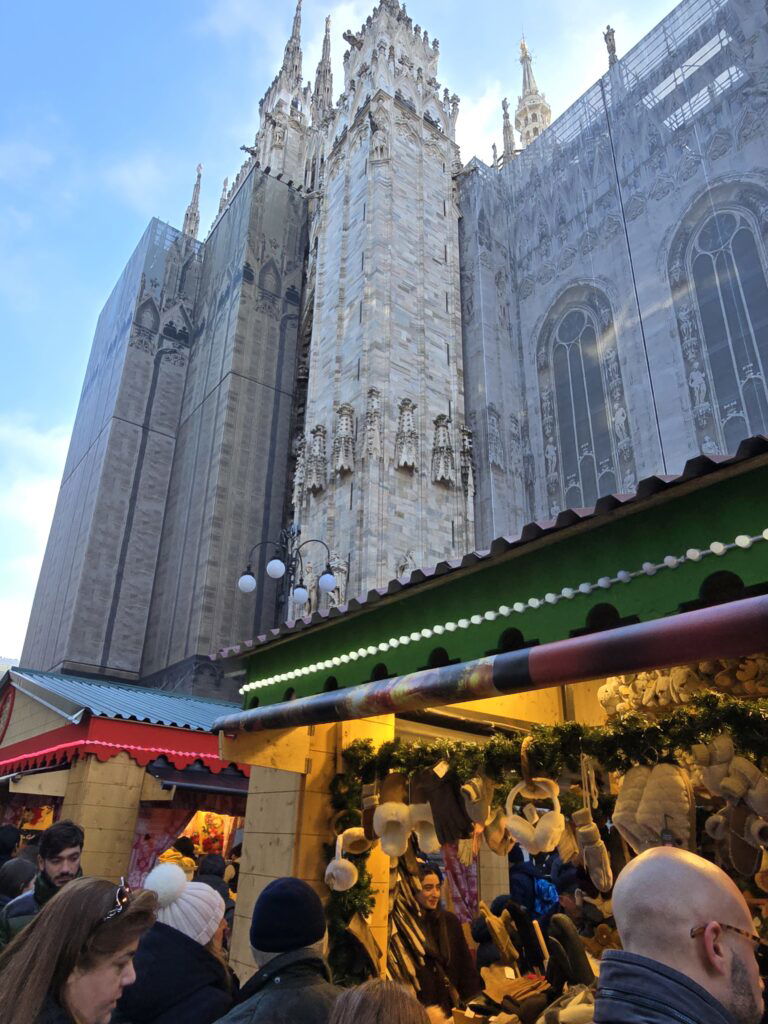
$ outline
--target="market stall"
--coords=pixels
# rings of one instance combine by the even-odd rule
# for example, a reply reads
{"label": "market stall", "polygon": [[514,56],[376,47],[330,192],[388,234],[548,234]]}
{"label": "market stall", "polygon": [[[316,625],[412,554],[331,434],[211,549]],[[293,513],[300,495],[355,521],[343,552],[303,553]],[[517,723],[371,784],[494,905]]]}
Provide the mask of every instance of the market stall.
{"label": "market stall", "polygon": [[[252,764],[243,870],[248,896],[288,868],[327,895],[339,977],[379,968],[410,981],[421,941],[411,910],[419,887],[411,854],[425,854],[436,842],[448,877],[444,890],[458,910],[468,900],[513,960],[521,932],[490,909],[493,898],[509,889],[506,853],[513,839],[528,859],[569,851],[592,881],[592,956],[614,938],[604,902],[619,861],[606,842],[613,832],[631,855],[633,830],[654,842],[696,843],[725,862],[732,854],[702,827],[724,807],[724,796],[707,789],[696,760],[723,731],[723,722],[751,701],[749,730],[762,725],[768,607],[767,509],[754,496],[767,493],[766,442],[754,439],[734,459],[695,459],[680,477],[643,481],[635,495],[602,500],[595,509],[564,513],[553,523],[533,524],[517,539],[502,538],[487,551],[418,572],[324,614],[316,613],[219,654],[224,671],[244,673],[244,710],[218,720],[222,755]],[[429,789],[412,798],[413,776],[431,772],[463,825],[457,835],[444,832]],[[676,794],[671,821],[633,821],[648,783],[649,800],[662,781]],[[619,828],[612,818],[625,776],[639,792],[636,806],[619,804]],[[760,750],[745,747],[739,729],[730,729],[735,751],[759,769]],[[355,833],[377,809],[391,804],[391,820]],[[393,775],[405,777],[405,797],[382,800]],[[235,928],[235,960],[247,971],[249,959]],[[694,833],[689,820],[695,806],[704,819]],[[432,742],[405,742],[421,729]],[[754,887],[758,865],[744,881]]]}
{"label": "market stall", "polygon": [[86,872],[116,879],[126,875],[132,885],[139,886],[160,855],[183,833],[191,835],[199,852],[230,852],[235,831],[242,826],[248,785],[248,767],[221,761],[216,738],[209,733],[213,720],[232,705],[161,693],[117,682],[99,681],[13,668],[0,680],[0,822],[18,826],[27,842],[58,818],[73,818],[87,833],[82,862]]}

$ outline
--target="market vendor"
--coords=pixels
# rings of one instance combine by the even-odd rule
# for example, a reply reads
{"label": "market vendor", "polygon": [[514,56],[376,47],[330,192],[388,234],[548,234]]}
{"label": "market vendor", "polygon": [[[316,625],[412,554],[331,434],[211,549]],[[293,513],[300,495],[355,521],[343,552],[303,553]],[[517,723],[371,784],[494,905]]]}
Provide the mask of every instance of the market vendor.
{"label": "market vendor", "polygon": [[440,906],[442,879],[438,869],[426,863],[420,870],[421,890],[417,895],[422,911],[421,923],[425,936],[425,964],[416,971],[420,988],[419,999],[424,1006],[439,1006],[450,1018],[453,1007],[463,1007],[483,991],[483,982],[469,948],[460,923],[456,915]]}

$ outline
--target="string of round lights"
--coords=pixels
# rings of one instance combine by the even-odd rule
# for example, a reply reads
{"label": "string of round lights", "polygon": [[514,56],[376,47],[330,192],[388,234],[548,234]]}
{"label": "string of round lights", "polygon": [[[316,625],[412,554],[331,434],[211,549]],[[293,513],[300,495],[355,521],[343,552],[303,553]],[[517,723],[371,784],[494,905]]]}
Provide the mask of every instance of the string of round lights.
{"label": "string of round lights", "polygon": [[653,576],[664,570],[673,570],[688,562],[696,563],[707,557],[721,557],[735,549],[746,550],[761,541],[768,541],[768,527],[760,535],[739,534],[730,544],[715,540],[706,548],[690,548],[682,555],[667,555],[659,562],[646,561],[635,571],[619,570],[612,576],[601,576],[594,582],[583,582],[574,587],[565,586],[558,592],[548,592],[541,597],[533,596],[524,601],[516,601],[511,605],[502,604],[498,608],[417,630],[373,644],[348,651],[330,658],[266,678],[247,683],[240,688],[240,695],[278,683],[288,682],[355,662],[359,660],[427,639],[438,637],[532,610],[602,590],[607,590],[617,584],[629,585],[634,579]]}

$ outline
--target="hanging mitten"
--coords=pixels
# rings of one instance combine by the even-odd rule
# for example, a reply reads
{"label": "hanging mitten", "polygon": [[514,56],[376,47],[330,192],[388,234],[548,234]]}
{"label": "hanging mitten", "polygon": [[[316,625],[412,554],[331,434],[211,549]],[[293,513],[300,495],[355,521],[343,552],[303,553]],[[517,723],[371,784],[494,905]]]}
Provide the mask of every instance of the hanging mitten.
{"label": "hanging mitten", "polygon": [[600,892],[609,892],[613,885],[613,876],[609,856],[598,827],[593,822],[589,808],[583,808],[573,813],[572,819],[577,828],[577,836],[584,865],[593,883]]}
{"label": "hanging mitten", "polygon": [[428,802],[431,806],[437,837],[441,846],[459,839],[472,837],[473,824],[466,812],[458,783],[454,774],[445,763],[441,762],[433,769],[425,769],[415,774],[412,779],[412,801],[416,803]]}

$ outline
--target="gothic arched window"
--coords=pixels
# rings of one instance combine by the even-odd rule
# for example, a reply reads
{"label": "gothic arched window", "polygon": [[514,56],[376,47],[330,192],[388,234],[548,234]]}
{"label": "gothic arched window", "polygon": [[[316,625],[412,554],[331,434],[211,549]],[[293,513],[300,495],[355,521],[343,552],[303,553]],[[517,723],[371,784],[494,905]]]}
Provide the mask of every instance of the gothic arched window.
{"label": "gothic arched window", "polygon": [[755,186],[734,183],[714,189],[689,212],[677,233],[670,250],[669,271],[692,408],[700,449],[706,453],[733,452],[744,437],[768,431],[768,192]]}
{"label": "gothic arched window", "polygon": [[590,507],[604,494],[634,490],[636,482],[631,432],[627,413],[612,310],[607,297],[595,287],[586,284],[571,287],[558,299],[545,319],[538,341],[537,358],[542,418],[545,468],[550,513],[554,515],[564,507]]}

